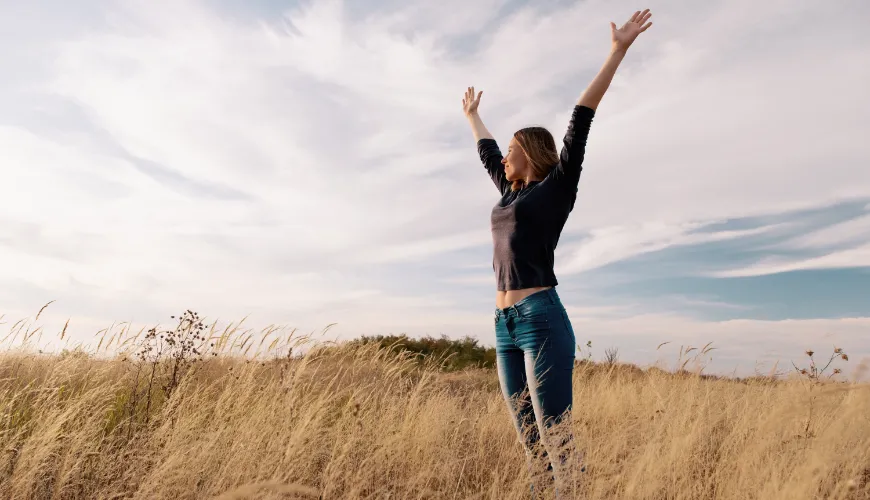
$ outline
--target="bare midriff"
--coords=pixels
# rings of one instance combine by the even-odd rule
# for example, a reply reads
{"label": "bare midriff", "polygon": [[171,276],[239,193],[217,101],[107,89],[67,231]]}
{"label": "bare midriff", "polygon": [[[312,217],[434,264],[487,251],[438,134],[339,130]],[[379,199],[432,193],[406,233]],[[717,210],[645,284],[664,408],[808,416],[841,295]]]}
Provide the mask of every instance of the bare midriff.
{"label": "bare midriff", "polygon": [[497,291],[496,300],[496,307],[500,309],[505,309],[515,304],[528,296],[540,291],[548,289],[553,287],[536,287],[532,288],[528,288],[516,290],[501,291]]}

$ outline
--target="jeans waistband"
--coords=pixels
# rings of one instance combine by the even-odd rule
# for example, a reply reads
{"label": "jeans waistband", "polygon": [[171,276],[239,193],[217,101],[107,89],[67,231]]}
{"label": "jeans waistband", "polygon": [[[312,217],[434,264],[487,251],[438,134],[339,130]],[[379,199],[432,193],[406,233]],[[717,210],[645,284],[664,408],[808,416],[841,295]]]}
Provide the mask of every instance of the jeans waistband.
{"label": "jeans waistband", "polygon": [[512,316],[521,316],[526,312],[533,308],[542,304],[561,304],[559,296],[554,287],[536,292],[535,292],[512,305],[506,308],[495,308],[495,317],[503,316],[507,317]]}

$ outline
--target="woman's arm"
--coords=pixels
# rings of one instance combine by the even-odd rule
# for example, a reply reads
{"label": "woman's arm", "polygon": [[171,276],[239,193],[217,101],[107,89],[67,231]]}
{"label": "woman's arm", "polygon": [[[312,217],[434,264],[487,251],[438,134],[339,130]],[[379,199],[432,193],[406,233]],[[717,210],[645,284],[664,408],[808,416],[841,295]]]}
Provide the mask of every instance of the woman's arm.
{"label": "woman's arm", "polygon": [[478,112],[478,108],[482,91],[475,95],[474,87],[469,87],[463,99],[463,110],[471,126],[481,160],[492,180],[502,195],[509,189],[510,184],[506,179],[502,162],[503,156],[499,149],[497,144],[492,135],[485,126]]}
{"label": "woman's arm", "polygon": [[619,65],[625,56],[628,49],[640,33],[645,31],[653,24],[649,20],[652,14],[647,9],[642,12],[638,11],[620,28],[616,28],[615,24],[611,21],[611,35],[612,41],[611,50],[604,64],[590,84],[582,94],[577,102],[577,106],[584,106],[596,111],[601,100],[609,87]]}
{"label": "woman's arm", "polygon": [[595,111],[607,90],[614,76],[619,65],[623,59],[626,53],[624,49],[620,49],[613,47],[604,64],[600,69],[598,73],[589,85],[583,92],[577,102],[577,106],[584,106]]}
{"label": "woman's arm", "polygon": [[648,21],[652,14],[648,10],[638,11],[619,29],[611,21],[611,33],[612,43],[610,53],[598,73],[581,95],[575,107],[564,139],[560,157],[560,162],[553,171],[552,176],[570,188],[571,195],[576,193],[585,153],[586,143],[592,120],[599,104],[607,90],[619,65],[625,56],[627,51],[638,35],[650,27],[652,23]]}
{"label": "woman's arm", "polygon": [[482,139],[487,139],[494,140],[494,138],[485,126],[478,112],[476,111],[467,115],[469,121],[471,126],[475,141],[479,141]]}

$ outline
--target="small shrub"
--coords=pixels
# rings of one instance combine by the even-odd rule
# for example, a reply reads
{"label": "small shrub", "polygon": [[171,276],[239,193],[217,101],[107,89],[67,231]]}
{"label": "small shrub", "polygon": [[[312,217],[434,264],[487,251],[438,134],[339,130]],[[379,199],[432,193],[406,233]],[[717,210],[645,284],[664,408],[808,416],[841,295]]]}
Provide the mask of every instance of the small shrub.
{"label": "small shrub", "polygon": [[614,347],[610,347],[605,350],[605,362],[609,365],[615,365],[618,361],[618,348]]}
{"label": "small shrub", "polygon": [[349,341],[347,345],[354,346],[377,344],[382,348],[390,349],[396,352],[408,352],[416,354],[419,362],[436,361],[441,364],[442,369],[449,371],[461,370],[469,367],[494,368],[496,363],[495,347],[487,347],[479,345],[477,339],[467,336],[460,339],[451,339],[444,335],[439,338],[428,336],[417,339],[410,338],[404,335],[366,336]]}

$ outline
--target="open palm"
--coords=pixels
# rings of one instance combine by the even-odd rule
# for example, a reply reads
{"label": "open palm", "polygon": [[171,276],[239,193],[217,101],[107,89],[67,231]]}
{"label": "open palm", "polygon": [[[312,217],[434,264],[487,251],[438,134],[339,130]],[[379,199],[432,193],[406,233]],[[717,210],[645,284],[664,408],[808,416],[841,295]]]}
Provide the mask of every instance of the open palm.
{"label": "open palm", "polygon": [[647,30],[653,24],[649,20],[652,15],[648,8],[643,11],[636,11],[626,23],[621,27],[617,28],[615,24],[611,21],[611,27],[612,41],[613,45],[619,48],[626,49],[632,44],[639,34]]}
{"label": "open palm", "polygon": [[464,113],[469,116],[477,112],[480,103],[480,99],[482,95],[482,91],[479,91],[476,95],[474,87],[468,87],[464,97],[462,101]]}
{"label": "open palm", "polygon": [[474,87],[468,87],[468,90],[465,91],[465,97],[462,98],[462,109],[467,117],[477,112],[477,107],[480,106],[480,96],[484,94],[482,90],[475,95],[474,91]]}

